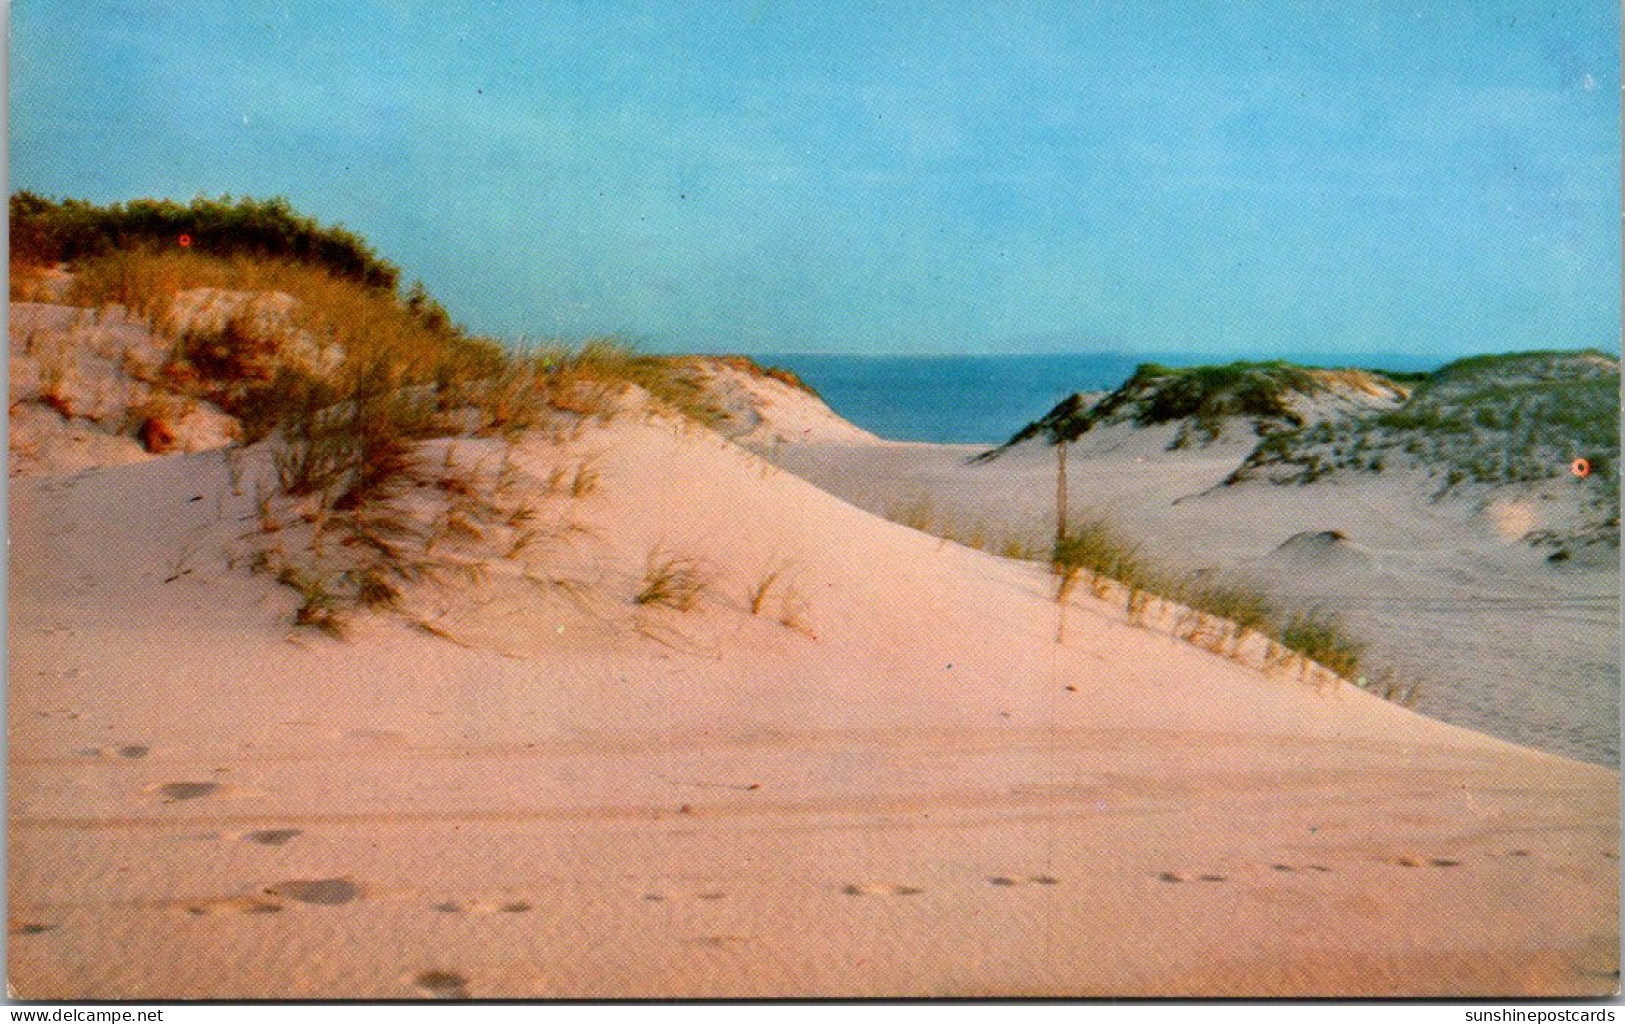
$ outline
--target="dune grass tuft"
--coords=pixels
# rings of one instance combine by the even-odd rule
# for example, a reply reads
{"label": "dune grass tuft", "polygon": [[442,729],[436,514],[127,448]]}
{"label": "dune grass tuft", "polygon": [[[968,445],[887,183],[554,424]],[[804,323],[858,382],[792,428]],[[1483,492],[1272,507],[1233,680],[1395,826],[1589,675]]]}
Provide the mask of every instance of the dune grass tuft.
{"label": "dune grass tuft", "polygon": [[661,552],[657,549],[648,556],[644,575],[640,587],[633,600],[638,606],[665,606],[681,611],[692,610],[709,587],[709,581],[696,560]]}
{"label": "dune grass tuft", "polygon": [[1362,676],[1356,682],[1362,689],[1407,708],[1415,706],[1423,692],[1423,684],[1419,681],[1413,680],[1407,683],[1399,679],[1393,668],[1387,668],[1375,680],[1369,680]]}
{"label": "dune grass tuft", "polygon": [[787,579],[791,567],[788,562],[766,572],[746,590],[746,603],[752,616],[762,615],[768,611],[770,595],[777,592],[778,613],[774,617],[777,622],[787,628],[809,636],[813,635],[807,624],[809,603],[796,585]]}
{"label": "dune grass tuft", "polygon": [[1340,676],[1353,678],[1360,666],[1364,646],[1352,639],[1346,632],[1337,616],[1317,607],[1293,613],[1280,630],[1279,637],[1281,644],[1324,666]]}
{"label": "dune grass tuft", "polygon": [[1268,634],[1279,615],[1278,609],[1261,590],[1244,584],[1221,581],[1205,581],[1191,584],[1175,595],[1183,603],[1190,607],[1233,623],[1239,632],[1248,629]]}
{"label": "dune grass tuft", "polygon": [[1131,591],[1154,589],[1155,576],[1150,565],[1141,557],[1138,546],[1128,541],[1104,518],[1094,518],[1073,525],[1054,544],[1051,557],[1051,566],[1059,580],[1058,599],[1064,599],[1072,590],[1082,573],[1088,572],[1094,581],[1116,581]]}
{"label": "dune grass tuft", "polygon": [[[1185,608],[1175,632],[1185,639],[1221,653],[1237,654],[1248,632],[1260,634],[1267,644],[1319,664],[1339,676],[1353,679],[1361,666],[1364,645],[1352,637],[1337,616],[1319,607],[1286,614],[1259,588],[1243,581],[1177,576],[1143,557],[1138,546],[1126,540],[1107,520],[1098,517],[1075,526],[1055,545],[1050,565],[1057,578],[1057,600],[1064,604],[1086,573],[1097,596],[1105,596],[1113,583],[1124,588],[1130,621],[1144,622],[1153,601],[1160,598]],[[1410,706],[1420,689],[1392,684],[1371,691]]]}
{"label": "dune grass tuft", "polygon": [[784,572],[783,568],[777,568],[766,573],[754,584],[747,591],[746,597],[751,616],[759,615],[765,606],[768,595],[780,579]]}
{"label": "dune grass tuft", "polygon": [[600,485],[601,475],[594,461],[590,459],[585,459],[578,463],[570,481],[569,488],[570,496],[574,498],[582,498],[597,492]]}

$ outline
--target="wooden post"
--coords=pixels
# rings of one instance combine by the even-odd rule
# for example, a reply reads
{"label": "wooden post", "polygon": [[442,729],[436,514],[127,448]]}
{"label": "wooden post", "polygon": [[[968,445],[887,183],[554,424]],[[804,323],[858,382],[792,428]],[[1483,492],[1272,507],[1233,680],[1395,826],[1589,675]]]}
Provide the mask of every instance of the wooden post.
{"label": "wooden post", "polygon": [[1060,546],[1067,536],[1067,495],[1066,452],[1067,442],[1061,438],[1056,444],[1058,455],[1056,551],[1058,554]]}

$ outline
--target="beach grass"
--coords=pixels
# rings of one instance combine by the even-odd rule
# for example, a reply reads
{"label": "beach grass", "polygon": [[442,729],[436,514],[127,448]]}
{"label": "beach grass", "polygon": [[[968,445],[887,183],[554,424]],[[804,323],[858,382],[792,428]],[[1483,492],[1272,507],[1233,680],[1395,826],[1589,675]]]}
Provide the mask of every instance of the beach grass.
{"label": "beach grass", "polygon": [[[270,481],[259,492],[257,519],[266,538],[300,522],[315,524],[306,551],[279,554],[277,578],[302,597],[295,622],[337,634],[344,614],[356,609],[388,610],[401,605],[401,583],[446,560],[447,549],[466,549],[460,565],[533,552],[538,534],[515,493],[510,452],[528,431],[565,443],[589,420],[608,420],[629,407],[628,392],[639,389],[650,412],[709,427],[721,419],[701,377],[673,358],[645,355],[616,338],[513,347],[473,335],[457,325],[419,283],[401,293],[397,274],[354,236],[307,221],[281,204],[194,202],[190,207],[142,201],[108,209],[22,198],[30,242],[11,256],[33,288],[53,258],[69,262],[69,302],[100,309],[121,308],[170,344],[152,383],[178,403],[207,400],[237,419],[242,443],[269,442]],[[492,475],[447,453],[443,467],[427,465],[426,444],[482,440],[497,442],[505,472]],[[603,471],[591,456],[578,458],[545,488],[580,500],[601,491]],[[658,603],[692,603],[694,574],[675,563],[647,596]],[[401,496],[425,486],[438,496],[438,512],[403,507]],[[42,371],[42,402],[50,405],[68,371]],[[176,245],[174,232],[190,232],[194,245]],[[374,524],[407,522],[402,530],[380,531]]]}
{"label": "beach grass", "polygon": [[639,606],[664,606],[680,611],[691,611],[711,584],[698,561],[655,549],[649,553],[641,583],[632,601]]}

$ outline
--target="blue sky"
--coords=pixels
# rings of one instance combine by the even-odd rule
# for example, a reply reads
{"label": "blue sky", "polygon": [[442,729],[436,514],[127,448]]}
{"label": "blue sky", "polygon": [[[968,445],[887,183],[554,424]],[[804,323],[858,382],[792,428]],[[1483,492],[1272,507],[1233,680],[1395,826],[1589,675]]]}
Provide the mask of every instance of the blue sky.
{"label": "blue sky", "polygon": [[496,3],[15,0],[12,10],[10,188],[108,201],[136,196],[285,195],[300,209],[359,231],[474,329],[513,338],[622,333],[656,349],[894,353],[1137,350],[1261,355],[1285,351],[1455,353],[1619,343],[1620,32],[1613,2],[1418,3],[1405,0],[840,3],[508,0]]}

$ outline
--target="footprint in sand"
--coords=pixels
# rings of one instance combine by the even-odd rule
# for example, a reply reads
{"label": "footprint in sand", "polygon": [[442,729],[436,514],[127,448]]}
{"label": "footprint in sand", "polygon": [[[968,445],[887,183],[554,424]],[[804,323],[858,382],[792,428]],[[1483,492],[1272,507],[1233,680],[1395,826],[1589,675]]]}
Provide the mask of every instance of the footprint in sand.
{"label": "footprint in sand", "polygon": [[453,914],[464,913],[493,913],[514,914],[525,913],[535,909],[532,903],[522,900],[511,900],[500,902],[479,901],[467,903],[449,900],[432,905],[431,909],[441,913]]}
{"label": "footprint in sand", "polygon": [[263,890],[267,895],[284,898],[308,904],[327,906],[346,904],[362,896],[362,888],[355,882],[347,878],[328,878],[309,880],[291,880],[277,883]]}
{"label": "footprint in sand", "polygon": [[1182,883],[1188,881],[1218,883],[1227,881],[1226,876],[1215,874],[1203,874],[1190,878],[1174,872],[1165,871],[1156,876],[1161,881],[1172,884]]}
{"label": "footprint in sand", "polygon": [[468,985],[469,979],[458,972],[442,970],[425,970],[412,977],[412,983],[435,998],[454,999],[469,999]]}
{"label": "footprint in sand", "polygon": [[[1320,873],[1332,873],[1332,869],[1318,864],[1311,864],[1303,866],[1302,870],[1312,871]],[[1287,864],[1278,863],[1270,865],[1271,869],[1278,872],[1293,872],[1299,869]]]}
{"label": "footprint in sand", "polygon": [[268,900],[252,897],[236,897],[196,902],[185,906],[186,913],[195,916],[211,916],[227,914],[242,914],[261,915],[281,912],[284,908],[281,904]]}
{"label": "footprint in sand", "polygon": [[159,786],[156,791],[168,802],[174,802],[205,797],[218,792],[221,788],[219,783],[211,782],[171,782]]}
{"label": "footprint in sand", "polygon": [[992,876],[987,879],[988,884],[999,887],[1011,887],[1029,883],[1041,885],[1059,885],[1059,879],[1049,875],[1035,875],[1024,879],[1008,876]]}
{"label": "footprint in sand", "polygon": [[860,883],[847,885],[840,890],[843,894],[851,896],[886,895],[907,896],[921,894],[924,890],[917,887],[896,884],[878,883]]}
{"label": "footprint in sand", "polygon": [[1444,868],[1460,866],[1462,862],[1457,860],[1445,858],[1425,858],[1409,855],[1402,855],[1392,859],[1391,863],[1403,867],[1410,868],[1426,866]]}
{"label": "footprint in sand", "polygon": [[149,747],[142,745],[128,745],[119,747],[100,747],[82,748],[75,750],[75,755],[91,758],[106,758],[116,756],[128,759],[138,759],[146,756],[150,751]]}
{"label": "footprint in sand", "polygon": [[8,934],[14,936],[37,935],[53,930],[55,926],[36,922],[14,922],[8,926]]}
{"label": "footprint in sand", "polygon": [[248,832],[241,837],[244,841],[267,846],[280,846],[303,834],[300,829],[269,829]]}

